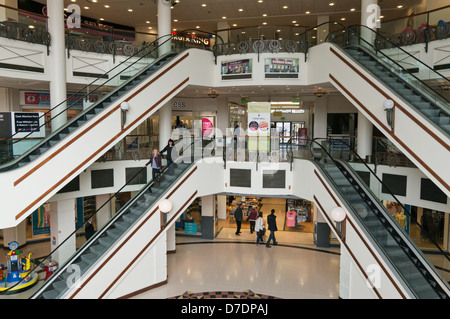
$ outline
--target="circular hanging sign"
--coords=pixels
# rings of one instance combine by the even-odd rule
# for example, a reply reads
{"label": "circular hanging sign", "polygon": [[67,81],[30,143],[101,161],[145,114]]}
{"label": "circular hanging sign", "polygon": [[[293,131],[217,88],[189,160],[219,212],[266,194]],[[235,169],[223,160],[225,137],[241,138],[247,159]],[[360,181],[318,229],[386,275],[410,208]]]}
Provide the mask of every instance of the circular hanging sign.
{"label": "circular hanging sign", "polygon": [[262,123],[261,121],[260,127],[261,131],[267,131],[269,128],[269,124],[267,122],[263,121]]}
{"label": "circular hanging sign", "polygon": [[259,127],[259,124],[255,121],[253,121],[249,123],[249,129],[252,131],[257,131]]}

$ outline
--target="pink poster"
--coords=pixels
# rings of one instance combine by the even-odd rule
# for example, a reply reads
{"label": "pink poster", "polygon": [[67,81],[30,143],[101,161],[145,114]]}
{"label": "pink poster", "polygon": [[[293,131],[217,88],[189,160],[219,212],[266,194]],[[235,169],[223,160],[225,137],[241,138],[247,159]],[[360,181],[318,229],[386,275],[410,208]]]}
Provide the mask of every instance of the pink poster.
{"label": "pink poster", "polygon": [[296,225],[296,212],[294,211],[288,211],[286,217],[286,226],[289,227],[295,227]]}
{"label": "pink poster", "polygon": [[298,144],[301,145],[306,145],[307,143],[307,128],[299,128],[298,135]]}
{"label": "pink poster", "polygon": [[203,117],[202,120],[202,136],[205,137],[210,137],[213,131],[214,125],[213,123],[214,119],[213,117]]}

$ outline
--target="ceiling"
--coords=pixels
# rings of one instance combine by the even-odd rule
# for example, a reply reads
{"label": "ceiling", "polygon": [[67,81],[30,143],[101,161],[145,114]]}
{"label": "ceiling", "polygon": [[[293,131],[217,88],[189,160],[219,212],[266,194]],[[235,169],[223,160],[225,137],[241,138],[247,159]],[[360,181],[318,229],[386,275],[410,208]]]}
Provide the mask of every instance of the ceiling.
{"label": "ceiling", "polygon": [[[361,0],[177,0],[177,3],[172,8],[172,28],[177,30],[196,29],[212,32],[218,29],[218,23],[226,21],[231,28],[240,28],[250,26],[260,26],[264,23],[273,26],[316,26],[319,15],[328,15],[330,21],[338,21],[345,25],[360,24]],[[134,27],[141,31],[157,33],[157,0],[64,0],[65,7],[72,3],[80,4],[82,16],[100,20],[105,24],[110,23]],[[236,97],[243,96],[253,98],[278,100],[300,95],[315,99],[314,92],[318,90],[318,86],[305,87],[301,86],[291,86],[235,87],[231,86],[213,89],[221,96]],[[406,16],[416,6],[423,0],[377,0],[385,20]],[[36,81],[0,81],[0,87],[12,87],[24,89],[48,90],[48,83],[40,83]],[[185,97],[206,97],[212,88],[188,86],[179,96]],[[339,93],[329,84],[321,85],[330,95]],[[77,91],[80,87],[68,84],[68,91]],[[36,0],[36,2],[46,4],[47,0]],[[334,5],[328,5],[333,1]]]}
{"label": "ceiling", "polygon": [[[219,22],[227,21],[230,27],[260,26],[265,22],[269,25],[285,25],[316,26],[318,15],[328,15],[330,21],[340,21],[348,25],[360,23],[361,7],[361,0],[173,0],[178,1],[172,8],[172,28],[179,30],[192,29],[196,28],[211,32],[217,30]],[[104,19],[103,24],[109,22],[148,30],[153,33],[157,33],[157,0],[64,0],[65,6],[74,3],[80,5],[82,16],[97,19]],[[408,12],[422,2],[422,0],[378,0],[381,10],[381,14],[385,20],[406,16]],[[45,4],[47,0],[38,0],[36,1]],[[333,6],[328,5],[333,1]],[[105,8],[106,4],[110,8]]]}

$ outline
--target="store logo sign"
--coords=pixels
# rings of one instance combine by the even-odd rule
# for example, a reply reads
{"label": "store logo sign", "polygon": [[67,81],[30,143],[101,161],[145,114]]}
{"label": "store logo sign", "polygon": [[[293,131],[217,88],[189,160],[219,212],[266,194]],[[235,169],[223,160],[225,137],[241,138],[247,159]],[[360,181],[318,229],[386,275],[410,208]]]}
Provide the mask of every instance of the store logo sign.
{"label": "store logo sign", "polygon": [[79,5],[75,4],[69,4],[67,8],[67,13],[70,14],[67,18],[66,22],[67,26],[68,30],[69,29],[81,28],[81,9]]}

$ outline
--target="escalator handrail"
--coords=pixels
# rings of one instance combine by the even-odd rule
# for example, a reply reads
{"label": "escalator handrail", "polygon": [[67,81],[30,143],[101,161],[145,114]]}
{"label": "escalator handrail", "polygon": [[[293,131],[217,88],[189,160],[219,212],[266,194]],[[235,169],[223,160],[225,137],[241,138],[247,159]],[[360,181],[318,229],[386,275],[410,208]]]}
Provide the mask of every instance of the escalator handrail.
{"label": "escalator handrail", "polygon": [[[39,267],[44,268],[46,260],[50,260],[52,255],[69,240],[72,236],[76,236],[77,232],[85,228],[86,223],[92,218],[97,215],[98,212],[115,198],[125,187],[129,186],[132,181],[142,172],[148,168],[146,166],[142,168],[135,174],[117,191],[104,203],[94,212],[77,228],[69,235],[45,257],[41,259],[43,260],[39,264],[35,266],[33,271]],[[86,244],[91,242],[100,235],[104,231],[100,230],[97,230],[94,236],[87,241],[83,244],[84,248],[80,247],[75,254],[77,257],[79,252],[83,252],[90,244]],[[0,291],[0,295],[4,294],[15,287],[19,286],[26,278],[24,278],[12,286],[7,289]],[[103,230],[107,229],[113,221],[115,221],[121,214],[118,212],[108,223],[103,226]],[[127,204],[122,207],[121,210],[126,207],[133,203],[134,201],[130,200]],[[182,148],[182,152],[189,147],[191,147],[193,143],[190,145]],[[161,172],[161,174],[167,170],[169,166],[166,166]],[[135,197],[135,201],[138,196],[142,192],[139,192]],[[151,186],[152,181],[146,184]],[[74,259],[73,258],[69,258],[67,262]],[[175,142],[175,144],[179,142],[182,140],[179,140]],[[59,273],[60,268],[58,268]]]}
{"label": "escalator handrail", "polygon": [[[346,32],[350,32],[356,36],[361,40],[367,44],[372,47],[378,52],[382,54],[385,58],[389,60],[403,71],[426,87],[430,90],[435,94],[448,103],[450,101],[446,97],[442,96],[439,92],[430,87],[428,84],[421,80],[413,74],[391,58],[379,49],[377,49],[375,45],[368,42],[363,38],[356,32],[351,29],[351,27],[364,27],[373,32],[378,36],[384,39],[384,37],[377,32],[363,25],[354,25],[349,27],[343,26],[343,29],[333,32],[327,35],[325,41],[334,42],[327,40],[331,34],[341,32],[344,28]],[[445,81],[450,83],[450,80],[443,76],[443,75],[436,71],[426,64],[413,56],[399,46],[393,43],[386,39],[386,40],[392,44],[394,48],[401,50],[403,54],[407,55],[410,58],[412,58],[430,71],[438,75],[441,80]]]}
{"label": "escalator handrail", "polygon": [[[358,158],[358,163],[363,164],[378,181],[388,192],[396,201],[403,209],[409,216],[419,227],[426,235],[428,238],[446,258],[449,262],[450,260],[449,253],[447,253],[440,248],[439,246],[426,231],[422,227],[418,221],[411,214],[407,209],[399,200],[393,193],[386,184],[382,182],[382,181],[376,174],[359,155],[359,154],[350,149],[350,145],[349,145],[343,140],[339,140],[333,139],[333,141],[338,141],[348,146],[350,152]],[[330,158],[334,159],[330,154]]]}
{"label": "escalator handrail", "polygon": [[[102,234],[108,230],[110,226],[122,216],[123,212],[127,210],[130,206],[134,204],[141,195],[145,191],[154,184],[154,180],[151,180],[129,201],[116,213],[114,217],[109,220],[101,229],[96,231],[95,235],[93,236],[87,241],[62,265],[56,271],[45,283],[31,298],[32,298],[40,292],[45,290],[58,276],[62,272],[70,265],[72,261],[79,257],[82,253],[86,251],[95,240],[99,238]],[[105,203],[84,222],[77,230],[70,235],[57,247],[41,262],[39,266],[44,264],[45,261],[51,257],[54,252],[65,242],[74,235],[76,234],[76,231],[82,229],[88,220],[98,213],[101,209],[103,207],[110,201],[141,172],[148,167],[144,167],[136,174],[117,192]],[[186,149],[193,147],[194,141],[191,144],[181,149],[183,154]],[[168,170],[170,166],[166,166],[161,172],[160,174],[162,174]],[[35,267],[36,270],[39,267]],[[181,140],[176,141],[180,142]]]}
{"label": "escalator handrail", "polygon": [[[187,36],[182,34],[191,29],[188,29],[171,34],[162,36],[150,43],[140,48],[137,52],[120,63],[88,84],[78,91],[69,96],[70,97],[61,102],[44,113],[38,118],[40,119],[44,117],[53,110],[57,108],[65,103],[69,104],[71,97],[74,97],[81,93],[86,89],[91,86],[106,75],[117,69],[121,66],[126,64],[129,60],[134,58],[151,46],[157,44],[152,50],[129,65],[124,69],[121,72],[129,68],[138,62],[143,58],[147,56],[163,45],[170,41],[174,36],[180,36],[185,37]],[[63,110],[47,121],[44,122],[44,124],[32,129],[27,135],[18,139],[15,139],[14,136],[19,133],[24,133],[22,132],[17,132],[12,135],[8,138],[0,138],[0,142],[12,140],[15,140],[14,144],[26,138],[37,131],[43,126],[51,121],[55,117],[66,111],[73,106],[68,106]],[[105,84],[105,83],[101,83],[95,90],[88,93],[77,99],[75,103],[86,98]],[[194,30],[197,32],[201,32],[211,34],[210,32],[204,31]],[[164,42],[160,43],[161,40],[164,40]],[[109,82],[111,79],[105,82]]]}
{"label": "escalator handrail", "polygon": [[[444,283],[445,289],[442,286],[440,282],[436,282],[444,291],[449,289],[445,282],[435,269],[432,269],[435,267],[431,263],[427,262],[427,259],[423,256],[418,248],[409,240],[404,236],[400,236],[405,243],[413,252],[416,257],[423,257],[419,260],[422,260],[421,263],[432,267],[425,267],[436,281],[438,277]],[[317,142],[316,140],[324,140],[329,141],[325,138],[314,138],[311,142],[310,148],[313,155],[312,148],[314,144],[320,147],[321,150],[326,153],[327,156],[335,163],[337,162],[324,146]],[[366,186],[364,190],[376,198],[376,197],[370,190]],[[343,199],[347,204],[347,205],[353,209],[353,207],[344,197]],[[391,224],[394,224],[393,220],[385,217]],[[385,255],[390,261],[391,259],[386,252]],[[360,186],[365,184],[363,182],[359,181]],[[391,261],[392,265],[397,269],[396,265]],[[405,283],[410,287],[408,282],[405,278]],[[411,249],[412,246],[418,249]],[[399,272],[398,272],[400,276],[404,276]],[[379,247],[384,251],[384,250],[380,245]],[[380,207],[378,202],[375,203]],[[396,229],[397,235],[399,232]],[[397,229],[396,226],[392,228]],[[359,176],[354,176],[357,177],[359,180]],[[365,227],[364,223],[361,224]],[[355,213],[355,216],[359,215]],[[404,234],[402,232],[399,233]],[[384,210],[381,211],[385,212]],[[410,290],[413,291],[413,289]]]}

